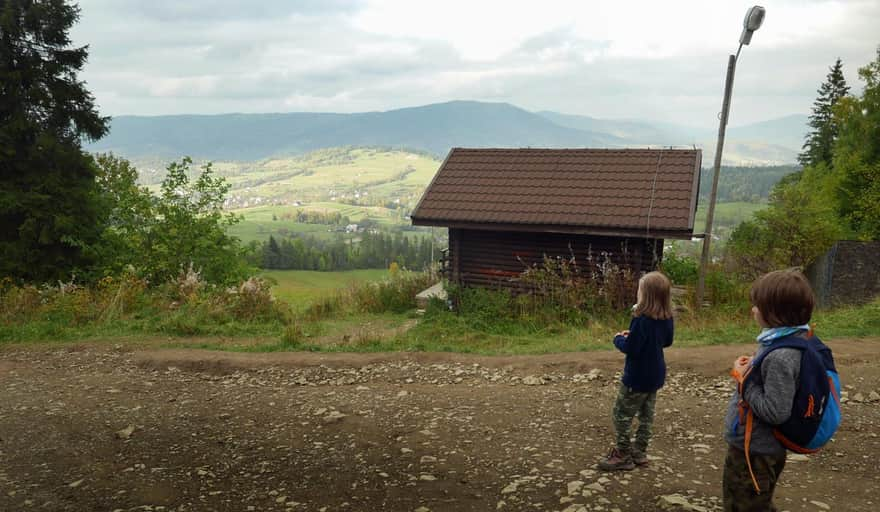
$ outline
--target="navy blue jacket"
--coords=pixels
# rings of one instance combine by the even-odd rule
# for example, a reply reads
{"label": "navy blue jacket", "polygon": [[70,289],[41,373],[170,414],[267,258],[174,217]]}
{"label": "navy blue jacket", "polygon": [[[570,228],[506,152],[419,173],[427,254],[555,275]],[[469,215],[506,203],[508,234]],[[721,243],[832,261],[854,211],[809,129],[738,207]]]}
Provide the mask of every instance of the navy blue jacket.
{"label": "navy blue jacket", "polygon": [[662,348],[672,346],[674,328],[672,319],[658,320],[642,315],[631,320],[628,337],[618,336],[614,337],[614,345],[626,355],[625,365],[622,380],[624,385],[638,392],[652,392],[661,388],[665,383],[666,367]]}

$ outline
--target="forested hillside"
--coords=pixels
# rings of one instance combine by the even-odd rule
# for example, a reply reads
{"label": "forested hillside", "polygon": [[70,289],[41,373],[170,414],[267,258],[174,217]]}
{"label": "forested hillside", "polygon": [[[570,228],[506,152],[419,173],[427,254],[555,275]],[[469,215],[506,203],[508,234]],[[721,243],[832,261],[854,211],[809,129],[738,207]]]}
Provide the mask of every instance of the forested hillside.
{"label": "forested hillside", "polygon": [[[469,101],[455,101],[389,111],[345,114],[329,113],[298,113],[146,116],[117,116],[112,121],[109,135],[88,147],[94,151],[112,151],[135,161],[153,163],[186,155],[199,159],[235,161],[248,161],[295,156],[318,149],[343,146],[379,146],[425,152],[442,159],[451,147],[633,147],[651,145],[697,146],[704,149],[704,163],[711,162],[716,129],[704,129],[650,121],[602,119],[544,111],[533,113],[510,104]],[[804,117],[798,115],[760,123],[730,128],[724,159],[729,165],[761,165],[794,163],[806,129]]]}
{"label": "forested hillside", "polygon": [[[766,201],[774,186],[785,176],[799,171],[800,167],[793,165],[785,165],[781,166],[745,167],[734,167],[722,166],[719,176],[719,183],[716,200],[724,202],[746,202],[757,203]],[[712,168],[704,167],[701,174],[700,193],[700,202],[707,201],[711,190],[713,172]]]}

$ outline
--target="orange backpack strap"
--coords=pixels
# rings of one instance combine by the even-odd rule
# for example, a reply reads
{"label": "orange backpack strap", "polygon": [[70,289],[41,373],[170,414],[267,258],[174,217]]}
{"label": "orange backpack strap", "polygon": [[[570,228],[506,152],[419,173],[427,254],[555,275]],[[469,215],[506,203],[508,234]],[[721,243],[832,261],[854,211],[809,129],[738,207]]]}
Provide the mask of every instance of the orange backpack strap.
{"label": "orange backpack strap", "polygon": [[747,465],[750,475],[757,494],[762,492],[754,474],[750,459],[750,448],[751,436],[753,428],[753,414],[752,409],[748,408],[746,419],[745,434],[744,446]]}
{"label": "orange backpack strap", "polygon": [[743,415],[745,415],[745,419],[744,446],[745,456],[748,468],[756,493],[760,494],[761,490],[754,474],[750,459],[750,446],[754,420],[753,413],[745,398],[745,383],[752,371],[754,367],[750,365],[746,371],[738,381],[738,392],[740,397],[739,408],[740,421],[742,421]]}

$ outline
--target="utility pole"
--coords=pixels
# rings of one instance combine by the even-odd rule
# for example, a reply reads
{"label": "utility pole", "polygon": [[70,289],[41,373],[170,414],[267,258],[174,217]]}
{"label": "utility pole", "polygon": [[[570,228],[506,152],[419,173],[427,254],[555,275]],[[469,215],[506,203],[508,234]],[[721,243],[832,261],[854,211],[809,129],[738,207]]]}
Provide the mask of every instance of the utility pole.
{"label": "utility pole", "polygon": [[714,169],[712,186],[707,214],[696,293],[696,307],[702,307],[704,301],[705,283],[705,276],[709,262],[714,214],[724,141],[729,114],[736,63],[743,45],[748,45],[754,32],[762,25],[766,10],[760,6],[753,6],[746,14],[743,24],[743,29],[739,41],[739,47],[735,55],[729,56],[722,108],[720,119],[714,163]]}
{"label": "utility pole", "polygon": [[703,241],[696,293],[696,307],[702,307],[705,287],[705,275],[710,255],[710,246],[712,239],[712,230],[717,191],[724,141],[728,119],[737,56],[729,55],[723,102],[714,161],[714,170],[711,190],[707,212],[705,232]]}

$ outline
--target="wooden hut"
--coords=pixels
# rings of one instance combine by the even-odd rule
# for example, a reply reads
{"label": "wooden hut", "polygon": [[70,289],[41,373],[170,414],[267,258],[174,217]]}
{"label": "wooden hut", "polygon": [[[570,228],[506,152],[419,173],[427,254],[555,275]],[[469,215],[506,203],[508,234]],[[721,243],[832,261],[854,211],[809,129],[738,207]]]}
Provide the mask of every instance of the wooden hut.
{"label": "wooden hut", "polygon": [[454,148],[449,153],[411,215],[413,225],[449,227],[449,276],[452,281],[466,285],[503,285],[515,283],[518,276],[531,265],[540,265],[545,256],[571,259],[584,270],[606,261],[641,272],[656,268],[662,257],[664,239],[688,239],[692,238],[699,186],[701,150],[690,149],[481,149]]}

